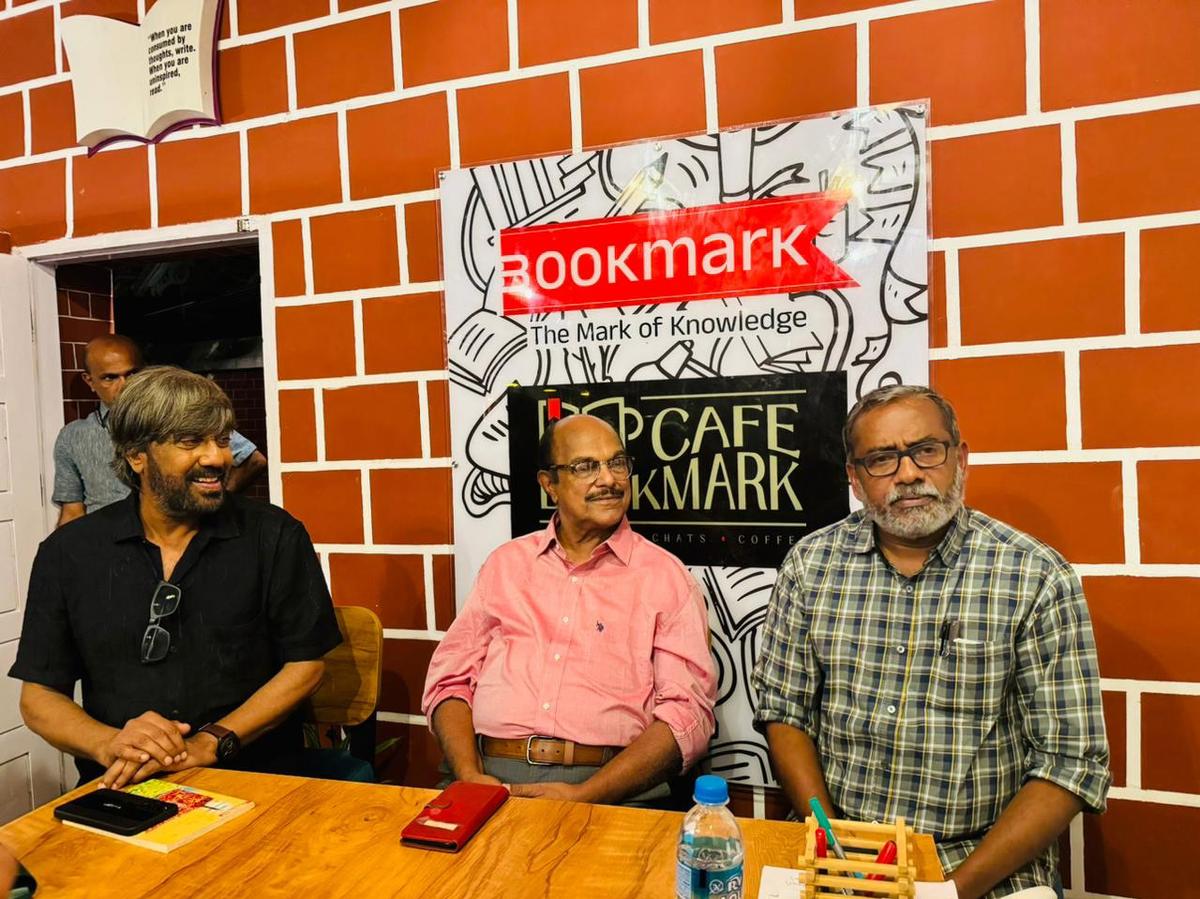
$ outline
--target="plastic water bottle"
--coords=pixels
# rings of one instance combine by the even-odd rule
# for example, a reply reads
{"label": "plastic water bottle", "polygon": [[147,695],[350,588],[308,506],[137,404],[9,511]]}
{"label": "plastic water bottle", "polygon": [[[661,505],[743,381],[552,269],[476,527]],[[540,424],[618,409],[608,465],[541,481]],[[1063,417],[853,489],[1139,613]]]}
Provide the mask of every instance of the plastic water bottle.
{"label": "plastic water bottle", "polygon": [[712,775],[704,775],[697,778],[693,797],[697,803],[687,814],[681,828],[677,849],[676,899],[709,899],[714,896],[726,899],[743,899],[743,868],[744,850],[740,829],[735,818],[728,808],[728,788],[725,779]]}

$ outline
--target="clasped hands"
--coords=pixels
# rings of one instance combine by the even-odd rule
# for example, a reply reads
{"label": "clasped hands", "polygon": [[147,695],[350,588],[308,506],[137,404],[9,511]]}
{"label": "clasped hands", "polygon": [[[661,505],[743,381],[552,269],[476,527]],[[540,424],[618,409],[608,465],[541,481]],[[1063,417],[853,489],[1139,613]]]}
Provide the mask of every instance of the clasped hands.
{"label": "clasped hands", "polygon": [[463,782],[506,786],[512,796],[522,798],[536,798],[583,802],[588,801],[584,791],[584,785],[559,782],[550,782],[519,784],[505,784],[499,779],[481,772],[461,777]]}
{"label": "clasped hands", "polygon": [[168,719],[152,711],[148,711],[126,722],[125,726],[110,736],[94,754],[95,759],[107,768],[101,780],[104,787],[118,789],[130,783],[137,783],[159,772],[173,772],[192,767],[213,765],[216,760],[216,740],[210,736],[188,737],[191,727],[187,723]]}

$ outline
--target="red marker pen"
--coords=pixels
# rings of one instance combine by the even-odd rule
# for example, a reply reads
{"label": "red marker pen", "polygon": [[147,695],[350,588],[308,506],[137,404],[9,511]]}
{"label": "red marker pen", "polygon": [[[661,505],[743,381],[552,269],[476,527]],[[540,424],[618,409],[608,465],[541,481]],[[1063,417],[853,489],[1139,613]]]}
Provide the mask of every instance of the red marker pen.
{"label": "red marker pen", "polygon": [[823,828],[817,828],[815,835],[815,852],[817,858],[823,858],[827,857],[827,839],[826,834]]}
{"label": "red marker pen", "polygon": [[[894,841],[887,841],[881,848],[875,860],[875,864],[894,864],[897,856],[897,847]],[[881,874],[871,874],[867,876],[867,880],[885,880],[885,875]]]}

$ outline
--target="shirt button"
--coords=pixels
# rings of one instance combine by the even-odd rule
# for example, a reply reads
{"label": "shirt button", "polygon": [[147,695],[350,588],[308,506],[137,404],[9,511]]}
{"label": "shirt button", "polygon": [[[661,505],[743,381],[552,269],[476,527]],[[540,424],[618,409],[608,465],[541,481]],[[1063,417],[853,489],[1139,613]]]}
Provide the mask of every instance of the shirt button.
{"label": "shirt button", "polygon": [[896,706],[889,704],[887,707],[887,712],[890,714],[896,714]]}
{"label": "shirt button", "polygon": [[561,657],[559,653],[555,653],[553,657],[554,661],[559,661]]}
{"label": "shirt button", "polygon": [[550,703],[547,702],[542,704],[542,709],[545,710],[549,710],[550,708]]}
{"label": "shirt button", "polygon": [[574,576],[571,577],[571,582],[574,584],[578,583],[578,578]]}
{"label": "shirt button", "polygon": [[897,646],[897,651],[899,654],[903,654],[906,652],[906,648],[904,645],[901,645]]}
{"label": "shirt button", "polygon": [[910,594],[914,591],[912,590],[914,589],[912,585],[907,585],[905,588],[905,592]]}
{"label": "shirt button", "polygon": [[563,616],[561,620],[564,624],[569,623],[569,617],[567,616]]}

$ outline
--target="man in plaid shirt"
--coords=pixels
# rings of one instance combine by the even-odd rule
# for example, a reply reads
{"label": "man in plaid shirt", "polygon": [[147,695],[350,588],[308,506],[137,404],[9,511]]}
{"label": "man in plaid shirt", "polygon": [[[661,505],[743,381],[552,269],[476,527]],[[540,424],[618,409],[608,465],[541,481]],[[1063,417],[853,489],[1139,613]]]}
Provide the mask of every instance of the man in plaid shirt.
{"label": "man in plaid shirt", "polygon": [[814,795],[840,818],[886,822],[903,815],[918,830],[934,834],[948,883],[918,885],[918,897],[998,898],[1033,888],[1027,895],[1052,895],[1057,878],[1057,838],[1080,810],[1103,811],[1111,778],[1092,628],[1079,581],[1065,559],[1041,542],[962,504],[969,449],[960,437],[954,410],[943,397],[925,387],[895,386],[870,392],[852,409],[843,432],[850,483],[865,508],[807,537],[791,551],[780,569],[764,630],[763,647],[752,678],[760,700],[754,723],[766,734],[777,776],[793,806],[803,817]]}

